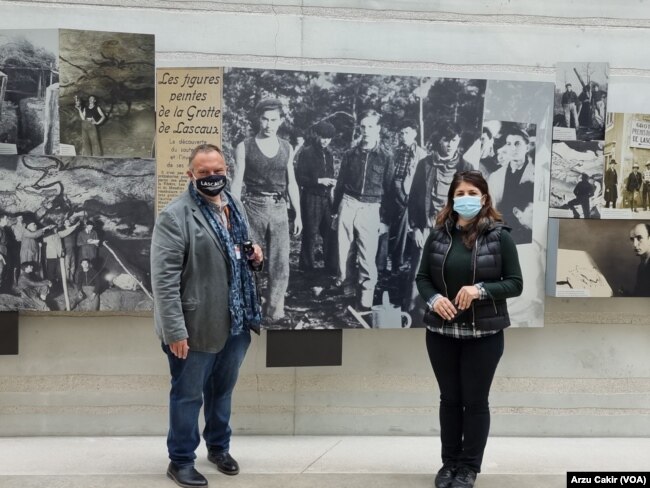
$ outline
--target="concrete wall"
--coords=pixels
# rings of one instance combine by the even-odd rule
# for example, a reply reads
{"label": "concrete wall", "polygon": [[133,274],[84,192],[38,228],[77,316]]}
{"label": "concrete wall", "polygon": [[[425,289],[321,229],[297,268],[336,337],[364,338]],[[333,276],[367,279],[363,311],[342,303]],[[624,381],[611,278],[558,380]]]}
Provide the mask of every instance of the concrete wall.
{"label": "concrete wall", "polygon": [[[554,80],[554,62],[584,60],[611,62],[610,109],[620,111],[650,111],[650,2],[574,0],[519,0],[417,0],[283,0],[282,6],[266,1],[203,2],[154,0],[54,0],[13,2],[0,1],[0,29],[69,28],[156,33],[158,66],[217,66],[222,65],[313,68],[327,67],[353,71],[374,70],[509,79]],[[650,299],[570,300],[548,298],[545,329],[508,329],[505,352],[492,393],[494,435],[608,436],[650,436]],[[22,316],[20,328],[20,356],[0,358],[0,435],[101,435],[162,434],[166,428],[167,366],[152,331],[151,319],[142,317],[92,318]],[[234,427],[238,433],[314,434],[338,433],[391,435],[436,433],[436,385],[425,353],[424,330],[396,331],[344,331],[343,367],[265,369],[265,334],[253,340],[235,395]]]}

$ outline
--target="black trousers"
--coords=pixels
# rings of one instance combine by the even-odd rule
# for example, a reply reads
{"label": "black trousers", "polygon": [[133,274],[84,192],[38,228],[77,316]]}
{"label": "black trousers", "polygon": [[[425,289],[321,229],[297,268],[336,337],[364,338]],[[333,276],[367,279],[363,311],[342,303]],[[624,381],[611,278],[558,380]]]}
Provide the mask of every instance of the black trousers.
{"label": "black trousers", "polygon": [[53,282],[58,282],[60,279],[60,266],[58,258],[50,259],[52,258],[46,258],[46,278]]}
{"label": "black trousers", "polygon": [[336,247],[333,243],[334,234],[331,228],[332,224],[331,215],[332,211],[329,196],[325,195],[317,195],[304,192],[301,197],[301,202],[303,229],[300,257],[300,267],[306,270],[313,270],[315,266],[314,257],[317,236],[320,235],[322,239],[322,247],[325,270],[329,273],[335,273],[336,269],[336,261],[335,257]]}
{"label": "black trousers", "polygon": [[650,182],[644,182],[642,185],[642,203],[645,211],[648,207],[648,203],[650,203]]}
{"label": "black trousers", "polygon": [[586,219],[590,218],[590,204],[589,197],[583,198],[576,197],[570,201],[566,204],[569,209],[573,211],[574,218],[578,218],[580,217],[579,213],[575,209],[576,205],[581,205],[583,212],[583,216],[582,218]]}
{"label": "black trousers", "polygon": [[443,464],[449,466],[465,466],[478,473],[481,469],[483,455],[489,433],[490,415],[488,399],[490,387],[498,364],[504,349],[504,335],[502,331],[492,335],[476,339],[457,339],[426,330],[427,351],[441,392],[439,414]]}

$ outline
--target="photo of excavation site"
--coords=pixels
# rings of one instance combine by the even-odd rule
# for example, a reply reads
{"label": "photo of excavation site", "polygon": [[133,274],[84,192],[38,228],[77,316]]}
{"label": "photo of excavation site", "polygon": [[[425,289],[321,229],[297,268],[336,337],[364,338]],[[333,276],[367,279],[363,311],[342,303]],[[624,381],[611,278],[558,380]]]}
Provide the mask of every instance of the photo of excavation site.
{"label": "photo of excavation site", "polygon": [[153,306],[151,295],[149,254],[154,218],[154,185],[155,163],[150,159],[129,159],[15,155],[0,157],[0,242],[3,246],[0,264],[0,311],[33,310],[41,311],[102,312],[151,311]]}

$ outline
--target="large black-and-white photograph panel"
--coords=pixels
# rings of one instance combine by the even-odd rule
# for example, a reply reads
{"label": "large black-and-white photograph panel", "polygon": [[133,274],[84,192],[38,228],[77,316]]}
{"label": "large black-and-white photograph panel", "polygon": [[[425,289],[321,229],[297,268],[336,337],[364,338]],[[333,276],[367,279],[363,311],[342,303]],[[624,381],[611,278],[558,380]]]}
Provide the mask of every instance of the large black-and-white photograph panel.
{"label": "large black-and-white photograph panel", "polygon": [[604,160],[603,151],[604,141],[563,141],[553,143],[551,174],[550,200],[549,217],[582,219],[601,218],[604,195],[603,174]]}
{"label": "large black-and-white photograph panel", "polygon": [[614,296],[643,297],[650,297],[650,220],[599,220],[573,221],[564,219],[559,221],[557,260],[555,272],[555,297],[610,297]]}
{"label": "large black-and-white photograph panel", "polygon": [[254,239],[262,245],[267,259],[266,273],[260,281],[263,289],[265,325],[270,328],[392,328],[421,326],[424,304],[415,287],[415,278],[423,244],[438,210],[446,203],[449,185],[455,171],[478,169],[477,153],[480,143],[486,81],[406,76],[230,68],[225,70],[223,144],[233,169],[231,190],[243,199]]}
{"label": "large black-and-white photograph panel", "polygon": [[61,154],[101,157],[152,158],[155,133],[155,48],[153,35],[73,30],[60,30],[60,84]]}
{"label": "large black-and-white photograph panel", "polygon": [[[522,202],[507,207],[496,205],[504,214],[504,218],[510,226],[519,226],[521,233],[529,237],[516,245],[525,285],[521,296],[508,300],[508,309],[512,325],[516,327],[539,327],[544,325],[544,314],[548,200],[548,192],[550,175],[552,124],[552,107],[548,101],[552,99],[554,87],[552,83],[502,80],[489,80],[486,92],[483,130],[482,171],[497,176],[497,169],[510,171],[515,167],[509,163],[512,156],[510,150],[501,148],[505,139],[493,136],[510,127],[529,132],[528,164],[534,163],[534,178],[533,193],[522,192],[526,202],[532,201],[532,209]],[[499,191],[499,180],[495,176],[489,186],[492,194]],[[511,136],[511,142],[521,142],[522,136]],[[509,192],[513,188],[507,184],[504,191]],[[518,175],[514,172],[509,178]],[[519,195],[518,191],[511,196]]]}
{"label": "large black-and-white photograph panel", "polygon": [[587,141],[604,139],[609,71],[609,63],[585,62],[556,63],[556,76],[553,123],[554,129],[553,140],[578,140]]}
{"label": "large black-and-white photograph panel", "polygon": [[0,157],[0,311],[20,310],[91,312],[98,311],[115,312],[152,310],[149,253],[154,217],[155,164],[153,160],[111,159],[23,155]]}
{"label": "large black-and-white photograph panel", "polygon": [[58,107],[59,85],[58,50],[58,30],[0,30],[0,154],[53,154],[58,151],[59,137],[59,116]]}
{"label": "large black-and-white photograph panel", "polygon": [[650,115],[644,114],[622,113],[609,113],[607,118],[608,122],[605,136],[604,163],[601,167],[604,185],[603,206],[602,214],[604,218],[617,219],[650,219]]}

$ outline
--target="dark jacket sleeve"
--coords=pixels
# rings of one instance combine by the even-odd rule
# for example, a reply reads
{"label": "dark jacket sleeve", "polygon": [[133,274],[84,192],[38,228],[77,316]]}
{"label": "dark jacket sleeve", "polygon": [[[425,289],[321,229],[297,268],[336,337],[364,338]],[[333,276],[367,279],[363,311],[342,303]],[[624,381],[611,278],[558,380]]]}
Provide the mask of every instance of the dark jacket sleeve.
{"label": "dark jacket sleeve", "polygon": [[422,230],[425,228],[422,223],[426,218],[422,218],[421,214],[426,211],[425,207],[426,197],[425,193],[426,191],[426,170],[427,158],[420,160],[416,166],[410,193],[408,199],[408,215],[409,225],[412,229],[419,228]]}
{"label": "dark jacket sleeve", "polygon": [[306,166],[305,153],[306,151],[303,149],[298,155],[296,167],[295,172],[296,180],[299,186],[303,187],[309,184],[307,180],[306,176],[308,172],[305,166]]}
{"label": "dark jacket sleeve", "polygon": [[296,171],[296,179],[299,186],[310,187],[317,185],[318,174],[313,167],[313,160],[317,155],[313,147],[310,146],[301,150],[298,156]]}
{"label": "dark jacket sleeve", "polygon": [[436,288],[430,274],[430,256],[429,249],[435,233],[431,232],[427,239],[423,248],[422,256],[417,274],[416,275],[416,283],[418,291],[423,300],[427,302],[434,296],[439,293],[443,293],[443,291]]}
{"label": "dark jacket sleeve", "polygon": [[386,153],[385,157],[386,159],[386,168],[384,172],[383,185],[383,190],[380,208],[380,220],[384,223],[389,224],[387,216],[389,211],[390,197],[395,174],[394,156],[390,153]]}
{"label": "dark jacket sleeve", "polygon": [[521,295],[523,288],[523,280],[516,245],[509,232],[502,229],[501,234],[502,274],[501,280],[493,282],[484,282],[483,285],[490,298],[497,300],[505,299],[515,297]]}

